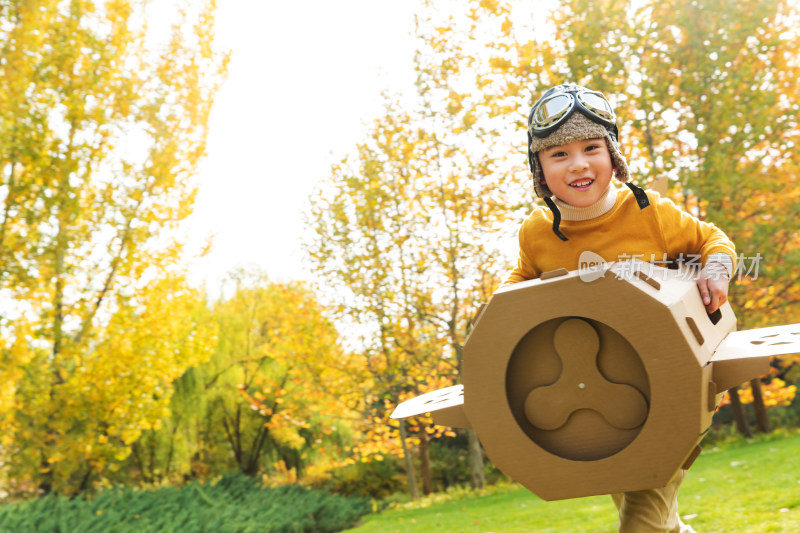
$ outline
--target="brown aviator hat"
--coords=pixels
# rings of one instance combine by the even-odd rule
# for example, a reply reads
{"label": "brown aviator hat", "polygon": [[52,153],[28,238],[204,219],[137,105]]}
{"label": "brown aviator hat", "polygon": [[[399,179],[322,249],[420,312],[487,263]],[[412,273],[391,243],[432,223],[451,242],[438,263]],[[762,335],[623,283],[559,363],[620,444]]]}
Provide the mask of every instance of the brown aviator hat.
{"label": "brown aviator hat", "polygon": [[610,103],[603,94],[575,84],[565,84],[551,88],[536,102],[531,110],[528,121],[528,157],[536,194],[543,199],[554,214],[553,231],[561,240],[568,240],[559,230],[561,215],[551,197],[553,196],[545,181],[538,155],[539,151],[549,147],[586,139],[604,138],[608,148],[617,180],[627,185],[633,193],[641,210],[650,204],[645,192],[630,182],[630,172],[625,159],[619,151],[618,142],[619,135],[614,112]]}
{"label": "brown aviator hat", "polygon": [[612,138],[606,128],[590,120],[580,113],[573,113],[558,129],[545,138],[532,137],[529,148],[534,155],[533,173],[534,179],[534,187],[537,195],[542,198],[553,197],[552,193],[546,184],[537,153],[542,150],[553,146],[566,144],[586,139],[604,138],[608,147],[614,169],[614,177],[622,183],[630,182],[630,174],[625,158],[619,151],[616,139]]}

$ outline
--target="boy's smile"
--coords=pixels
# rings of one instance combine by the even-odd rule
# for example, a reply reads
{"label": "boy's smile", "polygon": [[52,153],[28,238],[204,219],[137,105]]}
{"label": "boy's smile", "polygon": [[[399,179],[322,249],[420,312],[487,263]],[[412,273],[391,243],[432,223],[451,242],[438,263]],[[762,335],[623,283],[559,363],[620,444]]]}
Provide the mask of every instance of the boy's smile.
{"label": "boy's smile", "polygon": [[552,193],[559,199],[574,207],[589,207],[598,201],[606,191],[613,174],[613,164],[604,138],[582,140],[550,147],[540,151],[538,155],[546,183]]}

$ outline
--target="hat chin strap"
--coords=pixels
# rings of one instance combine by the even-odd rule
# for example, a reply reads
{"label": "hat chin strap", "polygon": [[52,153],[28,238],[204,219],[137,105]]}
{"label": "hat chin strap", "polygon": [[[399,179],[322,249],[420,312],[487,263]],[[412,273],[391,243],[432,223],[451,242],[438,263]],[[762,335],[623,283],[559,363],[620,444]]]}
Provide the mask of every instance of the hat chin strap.
{"label": "hat chin strap", "polygon": [[635,198],[640,209],[644,209],[650,205],[650,202],[645,191],[641,188],[637,186],[630,182],[626,182],[625,184],[632,192]]}
{"label": "hat chin strap", "polygon": [[544,200],[547,205],[553,213],[553,224],[552,228],[554,233],[563,241],[567,241],[568,239],[561,231],[560,233],[559,227],[561,220],[561,215],[560,211],[554,202],[551,197],[545,197]]}

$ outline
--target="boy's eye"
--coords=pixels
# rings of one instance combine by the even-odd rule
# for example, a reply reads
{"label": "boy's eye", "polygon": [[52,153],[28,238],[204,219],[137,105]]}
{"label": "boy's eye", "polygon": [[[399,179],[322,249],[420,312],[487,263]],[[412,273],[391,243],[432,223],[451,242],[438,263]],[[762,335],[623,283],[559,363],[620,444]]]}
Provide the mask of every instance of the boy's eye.
{"label": "boy's eye", "polygon": [[555,157],[553,158],[559,157],[563,157],[567,155],[566,152],[562,151],[559,151],[551,153],[551,157]]}
{"label": "boy's eye", "polygon": [[591,151],[596,150],[600,148],[600,145],[598,144],[590,144],[592,145],[588,145],[585,149],[585,151]]}

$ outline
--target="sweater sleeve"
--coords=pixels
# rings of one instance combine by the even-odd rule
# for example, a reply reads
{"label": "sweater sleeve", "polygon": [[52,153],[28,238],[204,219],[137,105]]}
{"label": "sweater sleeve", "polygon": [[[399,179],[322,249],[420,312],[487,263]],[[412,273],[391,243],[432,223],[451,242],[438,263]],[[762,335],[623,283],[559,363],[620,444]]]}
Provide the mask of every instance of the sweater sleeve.
{"label": "sweater sleeve", "polygon": [[519,254],[516,267],[515,267],[501,286],[504,286],[524,281],[531,279],[538,278],[541,273],[533,266],[533,262],[528,255],[526,251],[534,248],[530,243],[526,242],[526,225],[529,221],[525,221],[520,228],[519,233]]}
{"label": "sweater sleeve", "polygon": [[735,267],[736,259],[735,247],[733,243],[724,232],[711,223],[702,221],[677,207],[670,199],[657,196],[655,198],[660,227],[665,240],[665,246],[670,256],[676,258],[681,257],[687,261],[700,259],[700,266],[705,266],[712,254],[726,254],[731,259],[731,268]]}

